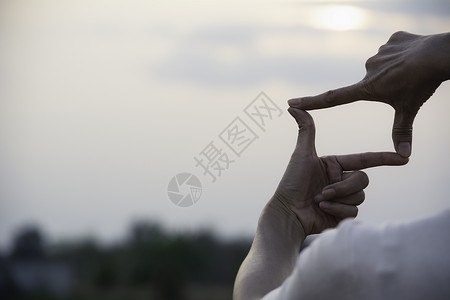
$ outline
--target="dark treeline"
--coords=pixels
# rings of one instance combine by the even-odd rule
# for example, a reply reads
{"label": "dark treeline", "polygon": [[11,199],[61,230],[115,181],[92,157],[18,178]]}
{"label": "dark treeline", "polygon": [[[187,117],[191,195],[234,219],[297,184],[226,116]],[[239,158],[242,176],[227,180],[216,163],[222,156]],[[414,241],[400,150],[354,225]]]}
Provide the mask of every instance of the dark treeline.
{"label": "dark treeline", "polygon": [[237,271],[251,244],[250,239],[240,239],[224,241],[209,232],[185,233],[170,232],[153,223],[141,222],[134,224],[127,239],[112,246],[100,246],[94,239],[88,239],[52,244],[45,242],[44,236],[37,227],[25,228],[17,233],[10,251],[0,256],[0,299],[78,299],[160,299],[165,300],[190,299],[194,300],[209,299],[231,299],[232,287]]}

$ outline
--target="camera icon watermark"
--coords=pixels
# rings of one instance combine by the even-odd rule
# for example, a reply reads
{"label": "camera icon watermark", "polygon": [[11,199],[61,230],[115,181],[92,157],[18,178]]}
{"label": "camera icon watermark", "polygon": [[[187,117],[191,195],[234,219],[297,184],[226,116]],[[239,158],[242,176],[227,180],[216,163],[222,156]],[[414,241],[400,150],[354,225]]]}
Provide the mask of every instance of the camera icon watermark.
{"label": "camera icon watermark", "polygon": [[202,186],[200,181],[195,175],[186,172],[178,174],[171,179],[168,185],[167,191],[169,199],[176,205],[180,207],[188,207],[193,205],[200,199],[202,192]]}

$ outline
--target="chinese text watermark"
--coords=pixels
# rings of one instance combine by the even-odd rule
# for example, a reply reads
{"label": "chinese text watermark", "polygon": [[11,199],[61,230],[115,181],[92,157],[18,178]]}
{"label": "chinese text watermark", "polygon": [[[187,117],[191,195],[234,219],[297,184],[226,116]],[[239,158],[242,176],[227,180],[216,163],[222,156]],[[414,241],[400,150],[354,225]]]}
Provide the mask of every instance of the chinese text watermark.
{"label": "chinese text watermark", "polygon": [[[262,91],[256,98],[245,107],[242,114],[238,115],[218,134],[216,138],[210,141],[198,154],[193,157],[195,168],[199,169],[203,177],[208,179],[213,183],[224,174],[259,137],[258,134],[264,133],[269,123],[282,115],[283,111]],[[174,176],[170,181],[168,187],[168,195],[170,200],[176,205],[182,207],[186,207],[194,205],[200,199],[202,192],[202,186],[200,181],[195,175],[185,172]]]}

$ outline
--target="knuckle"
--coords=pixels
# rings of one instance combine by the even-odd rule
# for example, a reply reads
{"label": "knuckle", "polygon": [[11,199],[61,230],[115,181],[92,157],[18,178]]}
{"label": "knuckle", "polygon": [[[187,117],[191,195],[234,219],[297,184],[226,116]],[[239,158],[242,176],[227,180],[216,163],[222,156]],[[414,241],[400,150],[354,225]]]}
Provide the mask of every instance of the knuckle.
{"label": "knuckle", "polygon": [[373,67],[371,66],[374,66],[376,59],[376,58],[377,57],[373,56],[368,59],[367,60],[365,64],[365,68],[367,72],[368,71]]}
{"label": "knuckle", "polygon": [[321,157],[323,161],[328,167],[333,166],[335,166],[337,161],[336,158],[337,157],[333,155],[329,155],[327,156],[323,156]]}
{"label": "knuckle", "polygon": [[325,166],[327,175],[328,177],[329,183],[335,183],[342,184],[342,167],[337,160],[336,156],[322,156],[321,159]]}
{"label": "knuckle", "polygon": [[335,156],[333,155],[331,156],[322,156],[321,158],[322,162],[326,165],[327,169],[327,170],[334,169],[332,170],[337,170],[341,171],[340,165],[338,164]]}
{"label": "knuckle", "polygon": [[325,96],[324,99],[325,104],[329,105],[334,104],[336,98],[336,94],[335,90],[329,90],[323,95]]}
{"label": "knuckle", "polygon": [[365,198],[365,192],[362,190],[360,191],[356,194],[357,200],[356,198],[356,203],[354,204],[358,205],[362,204],[364,202]]}
{"label": "knuckle", "polygon": [[364,188],[368,186],[370,180],[369,179],[368,175],[364,172],[360,171],[361,173],[361,178]]}
{"label": "knuckle", "polygon": [[367,157],[364,153],[362,153],[358,155],[359,162],[361,166],[367,166],[369,165],[369,161]]}
{"label": "knuckle", "polygon": [[352,212],[352,216],[355,217],[358,215],[359,210],[355,205],[354,208]]}
{"label": "knuckle", "polygon": [[396,41],[403,38],[408,35],[409,35],[409,33],[405,31],[398,31],[394,33],[393,33],[390,38],[389,41]]}
{"label": "knuckle", "polygon": [[381,45],[378,50],[378,53],[384,52],[390,48],[390,44],[386,43],[386,44]]}
{"label": "knuckle", "polygon": [[361,204],[365,199],[365,193],[362,189],[360,193],[361,193]]}
{"label": "knuckle", "polygon": [[412,136],[412,128],[411,126],[405,127],[400,127],[394,126],[392,132],[393,137],[402,138],[411,138]]}
{"label": "knuckle", "polygon": [[361,188],[361,190],[367,187],[369,183],[369,178],[367,174],[365,172],[361,171],[355,171],[357,177],[356,178],[357,180],[355,184],[357,184],[357,186]]}

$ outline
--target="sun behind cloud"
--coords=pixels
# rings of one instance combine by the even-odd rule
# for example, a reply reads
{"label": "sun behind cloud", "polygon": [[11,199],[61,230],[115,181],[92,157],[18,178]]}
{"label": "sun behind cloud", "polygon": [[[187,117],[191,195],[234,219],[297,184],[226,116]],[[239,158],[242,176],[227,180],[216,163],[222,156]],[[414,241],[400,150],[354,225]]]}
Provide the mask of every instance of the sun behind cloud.
{"label": "sun behind cloud", "polygon": [[360,29],[364,27],[366,22],[367,17],[365,11],[361,9],[351,6],[337,5],[333,5],[314,9],[311,13],[309,23],[314,27],[322,29],[334,30],[339,31]]}

